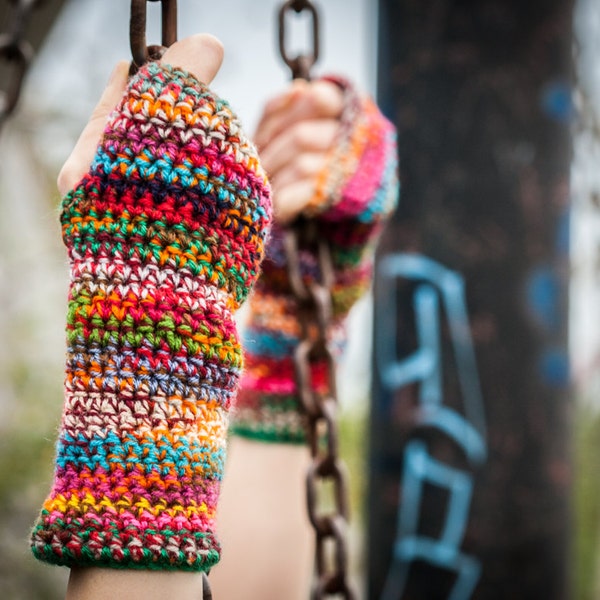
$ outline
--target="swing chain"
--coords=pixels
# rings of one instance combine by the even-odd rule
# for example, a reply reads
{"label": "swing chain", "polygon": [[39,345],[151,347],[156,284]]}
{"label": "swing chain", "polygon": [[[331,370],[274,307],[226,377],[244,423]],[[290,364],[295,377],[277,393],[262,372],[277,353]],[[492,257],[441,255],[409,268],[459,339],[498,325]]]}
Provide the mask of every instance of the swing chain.
{"label": "swing chain", "polygon": [[203,591],[202,600],[213,600],[213,597],[207,573],[203,571],[202,575],[203,581],[203,585],[202,587]]}
{"label": "swing chain", "polygon": [[[134,74],[139,68],[149,61],[159,59],[167,48],[177,40],[177,0],[131,0],[130,33],[130,46],[133,60],[130,69],[130,75]],[[157,1],[161,2],[161,11],[162,33],[161,45],[147,45],[146,35],[147,15],[147,3]]]}
{"label": "swing chain", "polygon": [[0,35],[0,61],[6,64],[11,70],[11,75],[4,79],[4,89],[0,90],[0,128],[13,112],[18,102],[25,76],[33,55],[33,47],[25,38],[25,31],[29,22],[31,14],[44,0],[8,0],[13,7],[9,22],[10,24],[6,31]]}
{"label": "swing chain", "polygon": [[[279,49],[283,60],[287,66],[291,69],[293,78],[310,79],[310,70],[319,58],[320,47],[319,28],[319,16],[316,8],[310,0],[288,0],[282,4],[279,13]],[[287,39],[286,16],[291,11],[299,14],[305,11],[310,13],[312,25],[312,51],[305,54],[300,54],[295,57],[291,57],[287,49]]]}
{"label": "swing chain", "polygon": [[[311,461],[306,478],[308,516],[316,536],[315,559],[316,575],[311,594],[312,600],[320,600],[326,596],[340,594],[348,600],[352,600],[356,597],[347,580],[348,562],[347,535],[348,506],[346,469],[338,455],[338,407],[334,352],[330,338],[332,319],[332,290],[334,279],[330,249],[314,221],[302,220],[286,231],[284,240],[290,283],[299,307],[301,330],[301,340],[295,350],[294,365],[298,390],[307,423],[307,435]],[[301,271],[300,252],[308,248],[318,257],[319,275],[318,280],[307,282]],[[311,368],[318,363],[325,364],[327,373],[327,390],[324,394],[316,390],[312,380]],[[320,509],[320,491],[327,483],[333,487],[334,507],[329,514]]]}
{"label": "swing chain", "polygon": [[[356,596],[347,579],[348,561],[347,527],[348,523],[347,478],[345,466],[338,456],[338,401],[336,381],[336,361],[331,336],[333,325],[332,292],[335,281],[331,249],[315,220],[301,218],[285,231],[284,246],[291,289],[297,303],[301,330],[299,342],[294,352],[294,365],[297,388],[307,425],[306,429],[311,461],[306,477],[306,495],[309,520],[315,532],[315,575],[310,600],[320,600],[331,595],[340,595],[348,600],[354,600]],[[291,69],[292,77],[310,80],[310,70],[319,57],[319,20],[316,8],[310,0],[288,0],[282,4],[279,13],[279,48],[283,61]],[[289,11],[300,12],[307,10],[312,18],[312,51],[292,58],[287,51],[285,18]],[[317,257],[317,277],[307,279],[302,271],[301,253],[307,250]],[[327,392],[317,390],[312,379],[313,368],[318,364],[326,366]],[[333,487],[334,508],[329,513],[320,509],[325,483]]]}

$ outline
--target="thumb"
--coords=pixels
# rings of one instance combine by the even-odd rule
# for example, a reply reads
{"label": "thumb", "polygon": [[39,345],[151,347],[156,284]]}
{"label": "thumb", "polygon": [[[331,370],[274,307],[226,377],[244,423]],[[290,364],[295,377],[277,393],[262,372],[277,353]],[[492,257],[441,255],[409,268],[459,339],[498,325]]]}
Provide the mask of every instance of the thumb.
{"label": "thumb", "polygon": [[177,67],[189,72],[204,84],[209,85],[216,75],[222,63],[224,51],[221,42],[215,37],[209,34],[196,34],[175,43],[166,50],[161,59],[161,63]]}
{"label": "thumb", "polygon": [[[63,166],[57,180],[59,194],[64,195],[76,185],[89,169],[106,125],[106,120],[121,98],[127,86],[129,66],[128,61],[122,61],[117,64],[101,97],[70,155]],[[215,78],[223,59],[223,46],[217,38],[208,34],[198,34],[176,42],[166,50],[160,62],[178,67],[189,72],[202,82],[208,85]]]}
{"label": "thumb", "polygon": [[128,61],[120,61],[114,69],[107,85],[87,124],[81,134],[73,150],[61,169],[57,181],[57,186],[60,194],[64,195],[78,183],[90,167],[98,144],[105,126],[107,117],[114,108],[122,96],[127,84],[129,65]]}

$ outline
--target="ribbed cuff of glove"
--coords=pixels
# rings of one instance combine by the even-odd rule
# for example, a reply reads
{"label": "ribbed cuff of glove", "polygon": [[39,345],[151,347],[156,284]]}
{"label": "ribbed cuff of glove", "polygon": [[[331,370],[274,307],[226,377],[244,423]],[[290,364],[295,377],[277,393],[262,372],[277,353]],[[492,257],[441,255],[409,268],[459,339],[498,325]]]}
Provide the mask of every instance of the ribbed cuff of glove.
{"label": "ribbed cuff of glove", "polygon": [[[371,100],[360,97],[348,82],[339,78],[328,78],[345,91],[345,107],[342,115],[340,133],[317,180],[315,194],[304,215],[315,219],[320,235],[330,242],[335,279],[332,292],[335,344],[341,348],[344,344],[344,321],[350,309],[369,287],[371,281],[374,249],[385,220],[396,206],[398,195],[396,136],[394,127],[383,116]],[[303,444],[305,440],[305,422],[294,377],[293,354],[300,335],[297,306],[290,289],[281,232],[274,228],[268,248],[262,274],[250,302],[249,322],[244,337],[246,364],[233,421],[233,433],[258,440]],[[312,384],[319,392],[327,389],[326,365],[316,363],[312,371]],[[302,255],[301,266],[307,280],[314,276],[318,259],[306,250]]]}
{"label": "ribbed cuff of glove", "polygon": [[32,533],[31,546],[36,558],[60,565],[169,570],[207,570],[218,561],[220,549],[214,533],[214,519],[224,461],[228,413],[243,363],[233,313],[242,304],[258,275],[270,213],[269,187],[254,148],[247,140],[229,106],[188,73],[152,62],[138,72],[110,120],[90,171],[63,201],[61,223],[72,269],[66,330],[68,339],[64,409],[58,441],[54,484]]}

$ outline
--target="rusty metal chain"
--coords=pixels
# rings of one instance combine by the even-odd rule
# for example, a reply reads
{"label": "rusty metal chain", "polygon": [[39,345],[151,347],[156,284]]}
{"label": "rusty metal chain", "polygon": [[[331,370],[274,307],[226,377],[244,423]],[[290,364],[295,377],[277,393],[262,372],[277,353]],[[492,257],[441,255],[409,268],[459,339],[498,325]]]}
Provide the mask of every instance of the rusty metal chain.
{"label": "rusty metal chain", "polygon": [[[284,241],[289,281],[298,306],[301,329],[300,341],[294,352],[294,363],[296,382],[307,425],[307,438],[311,456],[311,462],[306,477],[306,493],[308,516],[315,533],[315,573],[310,600],[318,600],[330,596],[341,596],[349,600],[354,600],[356,596],[348,581],[348,497],[346,468],[339,456],[338,441],[338,402],[336,380],[336,360],[331,338],[333,320],[332,311],[332,291],[334,283],[334,272],[330,248],[328,243],[314,220],[300,219],[285,233]],[[279,13],[279,48],[283,60],[292,72],[292,77],[310,80],[310,71],[319,56],[319,21],[317,9],[310,0],[289,0],[282,4]],[[307,10],[312,20],[312,51],[291,58],[287,49],[286,14],[291,11],[299,13]],[[313,384],[311,367],[317,363],[325,364],[327,372],[327,392],[319,393]],[[318,276],[309,279],[302,271],[301,253],[307,251],[318,258]],[[333,489],[333,507],[330,512],[323,508],[323,487],[329,483]]]}
{"label": "rusty metal chain", "polygon": [[[336,383],[336,360],[331,340],[333,269],[329,245],[319,231],[314,221],[304,220],[287,230],[284,240],[290,283],[299,307],[301,338],[294,355],[294,365],[298,390],[307,423],[307,435],[311,461],[306,478],[306,487],[308,516],[315,533],[315,576],[311,596],[312,600],[319,600],[334,594],[351,600],[357,597],[348,583],[348,547],[347,538],[348,516],[348,498],[346,469],[339,456],[338,441],[338,403]],[[319,277],[308,282],[301,270],[301,252],[308,250],[318,257]],[[317,363],[324,364],[327,370],[327,389],[324,394],[316,390],[311,377],[312,366]],[[323,509],[323,495],[320,489],[329,483],[333,490],[333,508],[328,512]]]}
{"label": "rusty metal chain", "polygon": [[4,79],[0,92],[0,129],[17,105],[25,76],[33,55],[33,47],[25,38],[25,32],[32,13],[44,0],[8,0],[13,7],[9,19],[9,24],[5,32],[0,35],[0,61],[6,64],[10,71],[9,76]]}
{"label": "rusty metal chain", "polygon": [[213,597],[207,573],[203,571],[202,575],[203,579],[203,591],[202,600],[213,600]]}
{"label": "rusty metal chain", "polygon": [[[279,11],[279,48],[281,56],[286,65],[291,69],[293,78],[310,79],[310,70],[319,58],[320,49],[319,32],[319,16],[316,8],[310,0],[289,0],[283,3]],[[299,14],[305,11],[310,14],[312,26],[312,51],[305,54],[301,54],[295,57],[291,57],[287,48],[287,39],[286,17],[288,13],[293,12]]]}
{"label": "rusty metal chain", "polygon": [[[130,46],[132,54],[132,61],[130,69],[130,74],[134,73],[143,65],[150,60],[156,60],[160,58],[166,49],[177,40],[177,0],[131,0],[130,33]],[[161,14],[162,34],[161,45],[154,45],[148,46],[146,38],[147,8],[148,2],[157,2],[161,2]]]}

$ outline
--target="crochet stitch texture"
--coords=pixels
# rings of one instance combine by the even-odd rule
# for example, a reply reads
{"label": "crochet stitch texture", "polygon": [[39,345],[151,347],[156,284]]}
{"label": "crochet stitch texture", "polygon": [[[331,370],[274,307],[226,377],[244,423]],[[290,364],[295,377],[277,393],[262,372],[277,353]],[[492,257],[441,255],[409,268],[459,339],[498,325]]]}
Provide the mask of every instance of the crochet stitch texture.
{"label": "crochet stitch texture", "polygon": [[[315,192],[304,215],[315,220],[319,236],[329,241],[334,269],[334,283],[332,292],[334,345],[341,349],[345,342],[344,321],[351,307],[368,289],[372,277],[374,250],[385,222],[395,208],[398,198],[396,130],[370,99],[359,96],[347,81],[333,77],[328,79],[341,86],[345,94],[345,104],[341,118],[341,131],[317,179]],[[296,443],[304,443],[306,426],[296,386],[292,356],[300,338],[298,307],[290,286],[281,230],[274,227],[268,246],[262,273],[250,302],[249,322],[244,334],[246,365],[236,406],[232,429],[237,435],[265,441]],[[318,268],[315,253],[305,248],[301,255],[301,267],[306,281],[313,279]],[[312,365],[312,385],[322,394],[328,387],[326,364],[317,362]]]}
{"label": "crochet stitch texture", "polygon": [[32,534],[31,545],[36,558],[60,565],[179,570],[207,570],[218,561],[220,549],[214,534],[214,517],[224,462],[228,413],[242,367],[241,349],[233,317],[257,278],[270,216],[270,190],[253,145],[248,141],[230,107],[188,73],[152,62],[137,73],[110,119],[89,173],[63,200],[61,217],[63,237],[70,256],[71,278],[67,323],[65,402],[58,443],[54,485]]}

